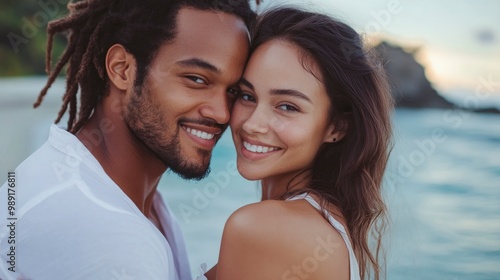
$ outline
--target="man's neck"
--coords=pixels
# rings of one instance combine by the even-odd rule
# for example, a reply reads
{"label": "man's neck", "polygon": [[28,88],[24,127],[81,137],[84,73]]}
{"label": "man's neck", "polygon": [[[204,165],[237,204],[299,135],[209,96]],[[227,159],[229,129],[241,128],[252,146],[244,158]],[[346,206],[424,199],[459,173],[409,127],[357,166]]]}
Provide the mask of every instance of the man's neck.
{"label": "man's neck", "polygon": [[101,165],[107,174],[148,218],[150,219],[154,195],[161,176],[165,172],[167,168],[163,162],[149,149],[131,133],[120,114],[103,110],[104,105],[101,103],[95,111],[93,115],[80,131],[77,132],[76,136],[91,152]]}

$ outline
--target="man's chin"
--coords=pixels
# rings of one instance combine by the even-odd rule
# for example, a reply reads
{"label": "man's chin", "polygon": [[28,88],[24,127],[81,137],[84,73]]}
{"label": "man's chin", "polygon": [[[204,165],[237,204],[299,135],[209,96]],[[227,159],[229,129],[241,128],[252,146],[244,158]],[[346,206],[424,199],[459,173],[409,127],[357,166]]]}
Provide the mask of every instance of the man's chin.
{"label": "man's chin", "polygon": [[182,178],[186,180],[200,180],[205,178],[209,175],[210,171],[210,165],[211,155],[208,153],[199,158],[199,161],[194,162],[190,162],[184,161],[179,164],[172,164],[169,168],[175,173]]}
{"label": "man's chin", "polygon": [[175,168],[171,168],[171,170],[183,179],[188,180],[194,180],[198,181],[203,179],[207,177],[210,173],[210,171],[211,171],[209,167],[207,167],[202,169],[200,168],[195,169],[193,168],[183,168],[179,169]]}
{"label": "man's chin", "polygon": [[211,159],[212,151],[198,149],[194,154],[173,152],[168,155],[163,153],[162,157],[163,161],[166,165],[169,170],[175,173],[182,178],[186,180],[200,180],[205,178],[209,175],[210,171],[210,163]]}

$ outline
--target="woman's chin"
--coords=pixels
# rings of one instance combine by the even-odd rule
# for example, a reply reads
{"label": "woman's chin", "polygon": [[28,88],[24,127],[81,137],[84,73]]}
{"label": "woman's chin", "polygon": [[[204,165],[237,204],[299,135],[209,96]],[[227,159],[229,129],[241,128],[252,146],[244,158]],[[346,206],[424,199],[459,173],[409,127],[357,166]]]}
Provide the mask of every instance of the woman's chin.
{"label": "woman's chin", "polygon": [[237,169],[241,176],[247,180],[254,181],[263,179],[262,172],[263,171],[251,170],[245,167],[238,164]]}

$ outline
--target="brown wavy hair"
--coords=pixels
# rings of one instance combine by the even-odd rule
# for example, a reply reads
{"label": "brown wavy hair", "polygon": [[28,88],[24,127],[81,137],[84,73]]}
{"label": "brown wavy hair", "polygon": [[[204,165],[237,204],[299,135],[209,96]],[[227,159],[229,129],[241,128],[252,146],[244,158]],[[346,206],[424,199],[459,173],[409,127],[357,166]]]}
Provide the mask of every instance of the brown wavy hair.
{"label": "brown wavy hair", "polygon": [[[136,87],[141,87],[148,72],[148,67],[161,45],[175,39],[176,31],[176,17],[180,9],[184,7],[228,13],[241,18],[249,27],[255,19],[255,13],[251,10],[248,0],[141,0],[84,0],[68,3],[69,14],[62,18],[49,22],[47,29],[48,37],[46,56],[46,71],[49,75],[48,80],[34,105],[35,108],[39,106],[50,87],[64,66],[68,64],[66,72],[66,89],[63,99],[63,104],[55,121],[57,124],[69,107],[68,131],[75,133],[84,125],[103,96],[108,93],[108,80],[104,64],[107,51],[113,44],[120,44],[135,57],[137,65],[137,76],[134,82]],[[53,68],[51,62],[53,36],[60,33],[67,37],[68,44],[65,50]],[[80,90],[80,107],[77,111],[77,94]]]}
{"label": "brown wavy hair", "polygon": [[[309,12],[294,8],[282,7],[267,12],[260,16],[255,27],[252,42],[252,51],[264,43],[276,39],[291,43],[301,48],[303,66],[322,82],[330,99],[330,119],[336,128],[344,131],[345,135],[341,140],[323,145],[317,155],[310,171],[309,183],[305,189],[293,190],[290,182],[287,193],[283,194],[282,199],[304,192],[312,192],[320,197],[323,208],[331,203],[340,209],[344,218],[360,268],[361,278],[368,279],[373,275],[376,280],[380,279],[385,272],[385,255],[382,245],[382,239],[387,222],[386,207],[382,197],[382,181],[391,148],[392,131],[391,116],[393,103],[383,67],[371,53],[364,48],[360,35],[349,26],[326,15]],[[313,73],[307,62],[312,59],[318,67],[321,73]],[[369,244],[374,240],[376,244]]]}

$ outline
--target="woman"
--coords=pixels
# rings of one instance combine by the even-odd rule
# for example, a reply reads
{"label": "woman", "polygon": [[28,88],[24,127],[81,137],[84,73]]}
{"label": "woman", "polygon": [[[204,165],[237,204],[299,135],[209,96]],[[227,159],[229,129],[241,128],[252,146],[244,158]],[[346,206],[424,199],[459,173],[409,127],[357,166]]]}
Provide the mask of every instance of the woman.
{"label": "woman", "polygon": [[[260,17],[253,40],[252,54],[240,84],[241,92],[233,108],[230,124],[237,153],[237,167],[242,176],[249,180],[260,180],[262,187],[262,201],[241,208],[231,215],[224,229],[218,265],[206,274],[209,279],[342,279],[380,279],[383,272],[379,256],[385,213],[385,207],[381,195],[381,183],[389,152],[391,133],[390,115],[392,103],[381,65],[374,64],[363,47],[359,35],[350,27],[326,16],[290,8],[282,8],[265,13]],[[375,246],[369,246],[369,236],[374,236]]]}

